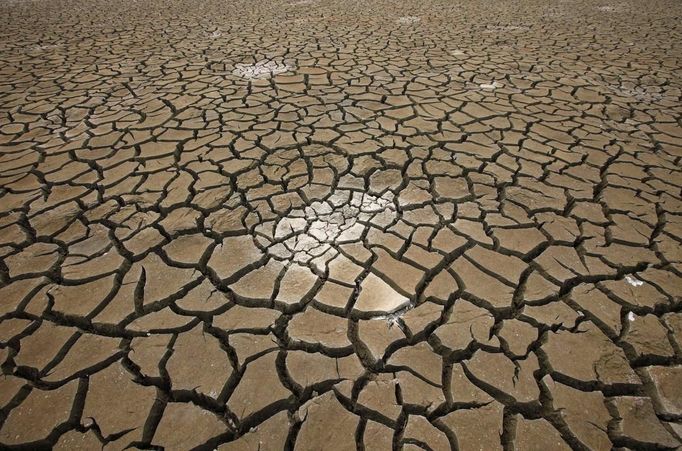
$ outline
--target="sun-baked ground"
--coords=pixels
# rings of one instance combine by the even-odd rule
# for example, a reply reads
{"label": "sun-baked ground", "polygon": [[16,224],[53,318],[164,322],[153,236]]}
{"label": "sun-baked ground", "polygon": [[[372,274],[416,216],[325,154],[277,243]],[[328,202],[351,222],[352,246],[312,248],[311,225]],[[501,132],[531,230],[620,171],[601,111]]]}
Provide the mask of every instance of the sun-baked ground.
{"label": "sun-baked ground", "polygon": [[549,0],[491,1],[400,0],[145,1],[1,0],[0,5],[0,379],[0,446],[28,449],[93,449],[348,450],[430,449],[443,450],[675,449],[682,435],[682,126],[682,1]]}

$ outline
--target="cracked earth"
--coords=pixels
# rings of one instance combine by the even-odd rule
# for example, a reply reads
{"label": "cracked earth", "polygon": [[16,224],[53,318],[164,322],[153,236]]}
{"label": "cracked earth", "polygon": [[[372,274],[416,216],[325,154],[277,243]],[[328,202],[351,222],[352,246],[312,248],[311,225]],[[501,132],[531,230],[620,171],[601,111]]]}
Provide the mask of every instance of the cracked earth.
{"label": "cracked earth", "polygon": [[2,0],[0,10],[0,448],[19,449],[419,450],[677,449],[682,436],[682,126],[682,2],[674,0],[630,1],[549,0],[438,2],[434,0],[148,1]]}

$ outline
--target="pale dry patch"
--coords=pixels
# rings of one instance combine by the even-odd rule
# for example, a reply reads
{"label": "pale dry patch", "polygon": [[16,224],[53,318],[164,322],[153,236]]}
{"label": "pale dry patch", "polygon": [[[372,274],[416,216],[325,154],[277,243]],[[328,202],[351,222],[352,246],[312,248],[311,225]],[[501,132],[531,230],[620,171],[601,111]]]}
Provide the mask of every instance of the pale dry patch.
{"label": "pale dry patch", "polygon": [[404,16],[399,18],[398,17],[397,23],[400,24],[404,25],[415,24],[421,21],[421,18],[416,16]]}
{"label": "pale dry patch", "polygon": [[243,64],[239,63],[235,65],[235,68],[232,73],[237,76],[249,80],[262,79],[266,79],[276,75],[291,71],[295,68],[288,64],[271,60],[262,60],[252,64]]}

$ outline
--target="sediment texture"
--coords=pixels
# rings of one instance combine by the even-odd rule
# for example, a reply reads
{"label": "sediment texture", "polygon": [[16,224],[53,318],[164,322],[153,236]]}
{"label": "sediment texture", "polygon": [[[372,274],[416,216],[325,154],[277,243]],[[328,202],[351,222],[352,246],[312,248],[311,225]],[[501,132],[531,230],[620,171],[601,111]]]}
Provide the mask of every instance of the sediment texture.
{"label": "sediment texture", "polygon": [[438,450],[676,449],[682,434],[682,254],[681,1],[411,1],[138,1],[4,0],[0,5],[0,360],[0,446],[24,449],[106,449],[335,450],[429,449]]}

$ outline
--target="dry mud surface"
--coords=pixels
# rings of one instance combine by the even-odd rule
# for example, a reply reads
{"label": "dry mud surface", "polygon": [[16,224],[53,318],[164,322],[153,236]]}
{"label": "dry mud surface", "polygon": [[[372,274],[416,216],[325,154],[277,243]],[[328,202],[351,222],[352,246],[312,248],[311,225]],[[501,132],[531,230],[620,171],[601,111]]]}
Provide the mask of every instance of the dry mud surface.
{"label": "dry mud surface", "polygon": [[364,1],[1,0],[0,13],[0,448],[35,449],[386,450],[445,450],[676,449],[682,435],[682,255],[681,2],[676,0]]}

